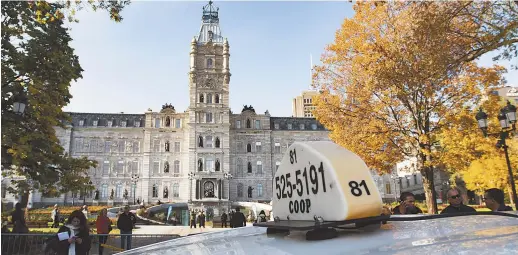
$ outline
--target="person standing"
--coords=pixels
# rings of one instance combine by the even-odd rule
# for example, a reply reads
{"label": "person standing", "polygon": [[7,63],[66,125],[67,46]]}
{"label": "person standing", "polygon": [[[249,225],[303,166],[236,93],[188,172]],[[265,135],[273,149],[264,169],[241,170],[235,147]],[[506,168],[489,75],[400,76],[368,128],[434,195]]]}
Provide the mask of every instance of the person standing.
{"label": "person standing", "polygon": [[13,225],[13,229],[12,232],[15,233],[28,233],[29,231],[27,226],[26,225],[25,214],[23,209],[22,208],[22,204],[18,202],[15,206],[15,210],[13,211],[11,215],[12,219],[11,220]]}
{"label": "person standing", "polygon": [[449,204],[445,209],[441,211],[441,214],[452,213],[471,212],[475,212],[477,211],[473,208],[469,206],[463,204],[462,199],[461,193],[459,189],[455,187],[449,189],[447,193],[447,197]]}
{"label": "person standing", "polygon": [[[59,244],[58,242],[57,253],[60,255],[68,255],[72,254],[77,255],[87,255],[91,247],[91,243],[87,221],[83,214],[81,210],[76,210],[71,213],[65,225],[61,227],[58,231],[58,236]],[[68,239],[59,240],[60,233],[68,233]]]}
{"label": "person standing", "polygon": [[195,214],[194,209],[191,214],[190,221],[190,228],[194,228],[192,227],[196,228],[196,212]]}
{"label": "person standing", "polygon": [[223,214],[221,216],[221,227],[223,228],[227,228],[227,215],[224,211]]}
{"label": "person standing", "polygon": [[230,228],[233,228],[233,218],[234,212],[232,209],[229,213],[229,222]]}
{"label": "person standing", "polygon": [[236,210],[234,214],[233,213],[232,222],[232,227],[235,228],[246,226],[246,218],[243,213],[241,213],[239,208],[236,208]]}
{"label": "person standing", "polygon": [[107,213],[107,209],[103,208],[100,212],[97,218],[96,222],[97,234],[99,234],[99,246],[98,251],[99,249],[99,255],[102,255],[104,249],[103,244],[107,244],[106,243],[108,236],[107,236],[112,229],[111,224],[111,220],[108,218]]}
{"label": "person standing", "polygon": [[198,217],[199,228],[203,228],[201,227],[205,228],[205,215],[203,211],[201,211]]}
{"label": "person standing", "polygon": [[51,219],[53,223],[52,224],[52,228],[57,228],[59,227],[60,213],[57,203],[56,205],[55,203],[54,208],[51,213]]}
{"label": "person standing", "polygon": [[87,220],[88,218],[88,209],[87,205],[83,205],[82,210],[82,211],[85,216]]}
{"label": "person standing", "polygon": [[484,200],[487,208],[492,209],[490,210],[494,212],[497,211],[513,211],[511,207],[510,206],[506,206],[504,200],[504,194],[502,190],[496,188],[492,188],[485,191],[485,196]]}
{"label": "person standing", "polygon": [[130,250],[131,248],[132,230],[134,228],[134,224],[136,224],[136,216],[132,213],[130,212],[129,208],[130,207],[126,205],[122,214],[120,214],[117,223],[117,227],[119,228],[121,236],[121,248],[126,250]]}

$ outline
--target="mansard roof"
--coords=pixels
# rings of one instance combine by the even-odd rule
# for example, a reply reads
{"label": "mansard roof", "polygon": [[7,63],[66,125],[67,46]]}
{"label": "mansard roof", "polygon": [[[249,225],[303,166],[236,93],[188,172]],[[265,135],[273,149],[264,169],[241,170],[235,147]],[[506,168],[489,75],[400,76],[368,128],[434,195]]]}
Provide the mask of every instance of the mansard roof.
{"label": "mansard roof", "polygon": [[[278,130],[301,131],[329,131],[319,122],[314,118],[309,118],[287,117],[270,117],[270,130]],[[301,124],[304,124],[304,129],[301,129]],[[288,128],[289,124],[291,124],[291,129]],[[277,129],[275,124],[279,124]]]}
{"label": "mansard roof", "polygon": [[111,127],[120,127],[122,122],[126,120],[126,127],[145,127],[145,114],[135,114],[113,113],[88,113],[66,112],[71,116],[72,122],[67,124],[71,124],[74,126],[81,126],[79,122],[83,120],[83,127],[94,127],[94,121],[97,121],[97,127],[107,127],[109,121],[112,121]]}

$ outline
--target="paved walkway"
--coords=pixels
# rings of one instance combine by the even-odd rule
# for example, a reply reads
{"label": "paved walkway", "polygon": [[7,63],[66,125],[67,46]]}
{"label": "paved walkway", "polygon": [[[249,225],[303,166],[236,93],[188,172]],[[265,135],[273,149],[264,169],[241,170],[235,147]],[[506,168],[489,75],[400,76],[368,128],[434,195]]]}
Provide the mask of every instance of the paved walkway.
{"label": "paved walkway", "polygon": [[[133,234],[176,234],[183,236],[186,236],[190,234],[201,233],[211,232],[225,230],[225,228],[214,228],[210,227],[204,228],[191,228],[187,226],[166,226],[146,225],[138,225],[138,229],[133,230]],[[247,225],[253,225],[249,223]],[[229,229],[231,228],[226,228]]]}

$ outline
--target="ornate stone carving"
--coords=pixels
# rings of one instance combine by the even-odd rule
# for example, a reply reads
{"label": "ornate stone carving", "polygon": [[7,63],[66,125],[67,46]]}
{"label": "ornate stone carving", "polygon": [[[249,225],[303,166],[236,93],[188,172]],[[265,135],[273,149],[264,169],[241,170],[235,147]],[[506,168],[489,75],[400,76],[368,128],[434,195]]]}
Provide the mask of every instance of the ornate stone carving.
{"label": "ornate stone carving", "polygon": [[199,76],[199,78],[197,80],[197,86],[201,88],[215,89],[216,88],[220,87],[223,81],[223,79],[220,75],[216,74],[208,74],[204,76]]}

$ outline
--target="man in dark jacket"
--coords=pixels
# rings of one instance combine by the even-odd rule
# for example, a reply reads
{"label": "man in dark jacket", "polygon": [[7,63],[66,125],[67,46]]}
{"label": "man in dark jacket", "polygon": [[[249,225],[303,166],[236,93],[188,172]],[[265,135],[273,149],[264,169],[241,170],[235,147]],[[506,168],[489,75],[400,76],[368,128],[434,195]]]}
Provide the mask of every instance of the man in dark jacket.
{"label": "man in dark jacket", "polygon": [[246,226],[246,218],[243,213],[241,213],[239,208],[236,208],[236,212],[233,214],[232,221],[232,227],[235,228]]}
{"label": "man in dark jacket", "polygon": [[202,210],[198,216],[198,217],[199,228],[203,228],[201,227],[205,228],[205,215],[203,211]]}
{"label": "man in dark jacket", "polygon": [[227,228],[227,215],[224,211],[223,214],[221,216],[221,227],[223,228]]}
{"label": "man in dark jacket", "polygon": [[196,212],[195,214],[194,209],[191,213],[190,218],[190,228],[194,228],[192,227],[196,228]]}
{"label": "man in dark jacket", "polygon": [[463,204],[462,199],[461,193],[459,189],[455,187],[448,189],[447,196],[447,198],[450,205],[443,210],[442,210],[441,214],[450,213],[472,212],[476,212],[477,211],[473,208],[469,206]]}
{"label": "man in dark jacket", "polygon": [[400,205],[399,205],[392,209],[392,214],[422,214],[422,210],[416,206],[415,205],[415,197],[413,193],[409,192],[402,192],[400,196]]}
{"label": "man in dark jacket", "polygon": [[491,209],[491,211],[513,211],[511,207],[510,206],[506,206],[504,200],[504,194],[502,190],[496,188],[492,188],[485,191],[485,201],[484,199],[487,208]]}
{"label": "man in dark jacket", "polygon": [[124,206],[124,211],[121,215],[120,213],[117,223],[117,227],[119,228],[121,236],[121,248],[123,249],[130,250],[131,248],[131,244],[132,230],[136,221],[136,216],[132,213],[129,210],[129,206]]}

